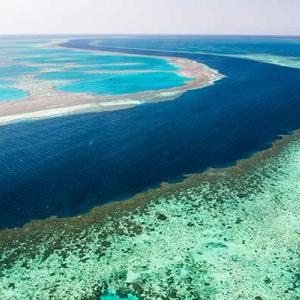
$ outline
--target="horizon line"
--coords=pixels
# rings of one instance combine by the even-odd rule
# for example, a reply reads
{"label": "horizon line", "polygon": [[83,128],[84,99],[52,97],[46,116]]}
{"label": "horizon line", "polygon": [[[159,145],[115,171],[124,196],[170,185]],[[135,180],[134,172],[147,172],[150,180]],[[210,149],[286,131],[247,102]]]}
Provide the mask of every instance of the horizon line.
{"label": "horizon line", "polygon": [[240,34],[232,33],[213,33],[209,34],[201,33],[177,33],[179,34],[173,33],[0,33],[0,36],[221,36],[244,37],[296,37],[300,37],[300,34],[269,34],[261,33],[257,34],[253,33],[244,33]]}

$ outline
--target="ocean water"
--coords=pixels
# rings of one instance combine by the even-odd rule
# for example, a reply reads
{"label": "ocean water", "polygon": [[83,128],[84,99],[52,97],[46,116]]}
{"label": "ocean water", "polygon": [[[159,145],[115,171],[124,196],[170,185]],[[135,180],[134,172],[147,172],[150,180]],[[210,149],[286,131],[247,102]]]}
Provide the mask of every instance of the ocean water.
{"label": "ocean water", "polygon": [[156,57],[142,56],[125,55],[113,54],[101,54],[93,52],[74,51],[66,48],[62,50],[60,48],[50,49],[39,49],[33,48],[26,51],[16,52],[19,56],[14,59],[14,61],[22,63],[49,64],[53,64],[62,63],[66,64],[89,65],[116,64],[137,64],[142,66],[146,69],[156,69],[158,68],[162,70],[175,70],[176,68],[170,64],[164,59]]}
{"label": "ocean water", "polygon": [[19,89],[8,87],[1,87],[1,82],[0,85],[0,102],[3,101],[12,101],[25,98],[26,96],[27,98],[27,93],[24,91]]}
{"label": "ocean water", "polygon": [[283,66],[295,68],[300,68],[300,37],[283,37],[277,36],[270,37],[258,36],[249,36],[245,37],[241,36],[169,36],[150,36],[145,39],[141,39],[130,37],[123,39],[116,37],[104,38],[91,42],[91,45],[101,47],[107,50],[111,48],[116,50],[121,48],[140,49],[152,49],[156,52],[161,50],[168,51],[175,51],[185,53],[197,53],[230,56],[276,64]]}
{"label": "ocean water", "polygon": [[[35,223],[21,229],[1,232],[2,252],[0,259],[1,280],[0,287],[2,299],[70,299],[128,300],[178,299],[299,299],[299,250],[300,146],[298,133],[292,137],[285,137],[283,141],[277,143],[273,150],[254,157],[229,170],[217,170],[208,176],[204,174],[192,176],[183,182],[155,191],[133,201],[141,210],[130,210],[131,205],[113,204],[112,211],[99,209],[81,218],[54,219]],[[103,222],[103,215],[110,217]]]}
{"label": "ocean water", "polygon": [[39,79],[54,80],[75,80],[71,84],[61,85],[57,85],[55,89],[71,93],[86,93],[98,95],[116,95],[129,94],[151,90],[157,90],[183,86],[189,78],[180,76],[175,73],[162,72],[128,73],[100,73],[102,74],[65,71],[56,71],[52,72],[45,72],[38,76]]}
{"label": "ocean water", "polygon": [[[267,147],[281,134],[289,133],[300,126],[300,70],[241,58],[207,54],[191,53],[191,47],[198,43],[198,48],[202,48],[202,40],[191,37],[165,38],[139,38],[123,39],[117,43],[115,39],[107,39],[105,49],[113,51],[116,43],[121,51],[145,55],[168,55],[189,58],[206,64],[219,70],[226,78],[207,88],[190,91],[173,101],[141,105],[127,110],[76,115],[33,122],[7,125],[0,128],[0,191],[1,227],[19,226],[33,219],[45,218],[53,215],[68,216],[82,213],[97,205],[119,199],[123,199],[166,181],[180,180],[184,174],[200,172],[210,167],[224,167]],[[287,47],[287,52],[297,53],[299,45],[298,40],[281,40],[269,42],[267,37],[258,44],[251,39],[239,37],[243,44],[254,43],[253,47],[274,53],[280,48]],[[102,50],[101,46],[91,46],[88,42],[81,40],[73,40],[68,46]],[[219,48],[223,45],[218,38],[209,37],[211,47]],[[144,49],[156,47],[159,51],[130,49],[138,47]],[[133,80],[133,88],[136,82],[149,86],[147,82],[139,81]],[[114,85],[118,82],[113,80],[107,83],[118,90]],[[72,83],[78,91],[85,87]]]}
{"label": "ocean water", "polygon": [[190,79],[177,75],[176,73],[167,73],[151,72],[149,73],[124,73],[120,74],[112,73],[86,75],[84,79],[78,82],[61,86],[57,86],[58,90],[74,93],[89,93],[97,95],[116,95],[129,94],[147,91],[150,90],[158,90],[184,86],[185,82]]}
{"label": "ocean water", "polygon": [[25,65],[21,65],[17,64],[18,65],[0,66],[0,79],[5,79],[7,78],[12,79],[10,78],[14,79],[21,76],[35,72],[39,70],[37,67],[34,67]]}
{"label": "ocean water", "polygon": [[31,72],[33,72],[37,70],[37,68],[23,65],[15,65],[11,66],[0,66],[0,102],[7,101],[13,101],[23,99],[27,97],[28,93],[22,89],[16,88],[14,86],[19,78],[20,78],[25,75],[31,74]]}
{"label": "ocean water", "polygon": [[10,86],[14,84],[15,82],[11,80],[4,80],[0,79],[0,85],[1,87],[6,86]]}
{"label": "ocean water", "polygon": [[[109,64],[105,65],[106,64],[100,65],[92,65],[84,66],[73,68],[70,70],[79,71],[106,71],[113,70],[117,71],[132,70],[141,70],[145,69],[145,64],[138,62],[136,63],[132,62],[134,63],[130,63],[123,65],[114,64],[110,65]],[[151,70],[170,71],[179,69],[175,66],[170,64],[150,64],[148,65],[147,66],[147,70]]]}
{"label": "ocean water", "polygon": [[[52,59],[44,57],[38,58],[34,58],[34,61],[40,63],[51,61],[51,63],[68,63],[77,64],[77,67],[73,67],[60,71],[41,73],[38,77],[39,79],[54,80],[76,80],[70,84],[62,85],[57,85],[56,89],[72,93],[88,93],[98,95],[117,95],[135,93],[150,90],[157,90],[183,86],[189,78],[183,77],[178,75],[174,72],[177,68],[164,59],[144,56],[108,55],[83,54],[79,52],[78,56],[74,55],[67,59]],[[148,73],[134,72],[125,72],[128,71],[152,71]],[[122,71],[122,73],[109,73],[112,71]],[[106,73],[98,74],[94,71],[101,71]],[[29,62],[32,58],[27,58]],[[89,73],[91,70],[94,73]]]}
{"label": "ocean water", "polygon": [[[48,72],[44,72],[37,76],[39,78],[37,79],[52,80],[83,80],[88,77],[89,77],[89,75],[82,72],[64,71],[52,71]],[[93,77],[91,74],[90,77]]]}
{"label": "ocean water", "polygon": [[134,48],[141,48],[158,50],[192,52],[198,53],[204,52],[214,54],[228,54],[232,55],[247,54],[269,54],[285,56],[293,56],[299,59],[300,55],[300,37],[283,37],[277,36],[273,37],[261,36],[181,36],[151,36],[140,38],[130,36],[121,39],[117,36],[113,37],[103,38],[99,37],[98,41],[92,40],[92,45],[103,48],[107,47]]}

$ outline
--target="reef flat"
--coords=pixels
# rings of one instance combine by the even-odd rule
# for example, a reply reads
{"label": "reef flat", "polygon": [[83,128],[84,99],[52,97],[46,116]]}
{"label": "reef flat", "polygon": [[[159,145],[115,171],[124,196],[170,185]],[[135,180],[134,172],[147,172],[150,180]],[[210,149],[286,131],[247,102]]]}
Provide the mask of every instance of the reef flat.
{"label": "reef flat", "polygon": [[299,261],[300,207],[300,135],[298,131],[294,135],[281,137],[270,149],[258,153],[249,159],[240,161],[234,167],[223,169],[211,169],[202,174],[188,176],[183,182],[172,184],[162,184],[160,188],[138,195],[129,201],[113,203],[93,209],[90,213],[76,217],[63,219],[53,218],[42,221],[34,221],[21,228],[0,231],[1,258],[0,265],[0,299],[121,299],[182,299],[299,299],[300,291]]}
{"label": "reef flat", "polygon": [[[19,47],[5,59],[2,58],[0,68],[1,78],[7,82],[12,80],[16,81],[5,88],[1,87],[0,94],[0,124],[5,124],[22,120],[31,120],[77,113],[96,112],[116,110],[132,107],[140,104],[173,99],[183,94],[185,91],[206,86],[223,77],[217,71],[189,59],[172,57],[159,57],[135,55],[126,55],[119,53],[63,48],[59,42],[37,44],[33,46],[29,43]],[[6,54],[5,46],[1,51]]]}
{"label": "reef flat", "polygon": [[[214,54],[216,55],[228,57],[233,57],[237,58],[253,60],[259,62],[267,63],[290,68],[300,69],[300,61],[299,57],[274,55],[270,54],[257,54],[253,53],[255,54]],[[204,54],[212,55],[212,53],[206,52],[198,52]]]}

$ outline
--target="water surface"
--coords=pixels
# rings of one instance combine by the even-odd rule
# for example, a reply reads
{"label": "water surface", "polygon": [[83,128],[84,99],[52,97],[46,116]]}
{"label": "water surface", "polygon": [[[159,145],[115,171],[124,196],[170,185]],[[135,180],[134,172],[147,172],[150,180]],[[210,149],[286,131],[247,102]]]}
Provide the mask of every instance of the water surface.
{"label": "water surface", "polygon": [[[190,58],[217,69],[228,77],[205,89],[190,91],[174,101],[141,105],[131,109],[113,112],[85,114],[52,119],[23,124],[13,124],[0,128],[0,163],[1,227],[21,225],[30,220],[48,217],[52,215],[65,216],[75,215],[86,211],[94,206],[118,199],[123,199],[133,194],[157,185],[164,181],[178,180],[185,174],[202,171],[210,167],[227,166],[242,158],[246,158],[254,152],[270,146],[271,142],[280,134],[288,133],[300,126],[300,70],[238,58],[192,53],[133,50],[129,52],[147,55],[169,55]],[[136,40],[124,39],[121,44],[127,48],[138,43],[144,48],[149,46],[149,38],[137,38]],[[158,38],[156,43],[170,49],[175,42],[165,39],[164,43]],[[190,40],[187,36],[184,41],[178,37],[177,46],[182,48]],[[71,46],[91,47],[81,41],[75,41]],[[283,47],[281,42],[272,47]],[[296,40],[292,47],[299,47]]]}

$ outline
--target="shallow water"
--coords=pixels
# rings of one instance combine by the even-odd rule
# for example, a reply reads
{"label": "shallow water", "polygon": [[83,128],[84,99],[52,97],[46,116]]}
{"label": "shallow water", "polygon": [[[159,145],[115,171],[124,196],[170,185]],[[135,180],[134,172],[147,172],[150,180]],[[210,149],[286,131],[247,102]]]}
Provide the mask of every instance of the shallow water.
{"label": "shallow water", "polygon": [[102,295],[99,300],[139,300],[138,297],[135,296],[130,294],[124,297],[121,297],[115,294],[104,294],[106,295]]}
{"label": "shallow water", "polygon": [[28,96],[26,92],[22,90],[14,88],[8,87],[1,87],[1,83],[0,85],[0,102],[3,101],[12,101],[25,98]]}
{"label": "shallow water", "polygon": [[[120,64],[105,65],[105,64],[83,66],[70,69],[75,71],[77,70],[80,71],[102,71],[111,70],[115,71],[134,70],[144,70],[145,68],[145,64],[140,62],[133,62],[122,65]],[[179,69],[175,66],[170,64],[159,64],[156,63],[152,64],[147,64],[147,70],[156,71],[166,71],[177,70]]]}
{"label": "shallow water", "polygon": [[[21,39],[16,41],[2,41],[0,49],[0,57],[3,64],[0,67],[0,79],[7,80],[15,80],[16,84],[24,81],[34,81],[29,89],[34,89],[36,82],[41,79],[54,81],[57,89],[67,92],[74,93],[83,93],[106,96],[111,95],[129,94],[151,90],[156,90],[183,86],[189,78],[178,76],[176,72],[178,68],[165,59],[156,57],[119,54],[98,53],[90,51],[80,51],[56,46],[52,48],[48,43],[52,40],[40,41]],[[23,97],[13,97],[7,92],[2,91],[0,96],[2,100],[15,100]],[[70,84],[66,84],[64,80],[74,80]],[[144,74],[145,70],[147,72],[157,72],[152,74]],[[95,71],[100,71],[104,74],[95,74]],[[57,83],[60,79],[63,83],[61,84]],[[134,80],[139,83],[133,84]],[[53,73],[48,71],[54,69]],[[117,72],[112,75],[111,72]],[[121,75],[118,71],[122,71]],[[102,75],[107,73],[107,76]]]}
{"label": "shallow water", "polygon": [[4,80],[0,79],[0,84],[1,88],[3,86],[10,86],[14,84],[15,82],[11,80]]}
{"label": "shallow water", "polygon": [[71,84],[61,86],[57,86],[57,89],[67,92],[76,93],[88,93],[98,95],[115,95],[130,94],[152,90],[159,90],[183,86],[188,79],[173,73],[167,73],[152,72],[148,73],[128,73],[116,74],[110,73],[85,75],[85,78],[78,82],[75,82]]}
{"label": "shallow water", "polygon": [[24,65],[20,65],[16,64],[18,65],[4,66],[0,66],[0,78],[3,79],[10,78],[14,79],[17,77],[35,72],[39,70],[38,68]]}

